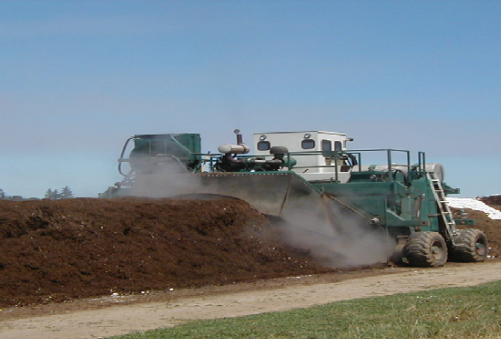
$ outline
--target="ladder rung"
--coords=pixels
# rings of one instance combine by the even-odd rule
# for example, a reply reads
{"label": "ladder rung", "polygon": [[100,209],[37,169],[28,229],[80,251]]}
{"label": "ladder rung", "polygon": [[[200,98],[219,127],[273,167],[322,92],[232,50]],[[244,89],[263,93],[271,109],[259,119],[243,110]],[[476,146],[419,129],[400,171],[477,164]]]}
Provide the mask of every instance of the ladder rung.
{"label": "ladder rung", "polygon": [[434,196],[437,203],[437,209],[439,213],[435,215],[429,215],[429,217],[434,216],[441,217],[442,220],[447,229],[447,232],[451,232],[452,235],[455,232],[456,226],[455,222],[452,217],[453,215],[449,206],[449,202],[446,200],[446,196],[440,181],[437,177],[434,172],[429,172],[428,177],[430,181],[430,186],[433,191]]}

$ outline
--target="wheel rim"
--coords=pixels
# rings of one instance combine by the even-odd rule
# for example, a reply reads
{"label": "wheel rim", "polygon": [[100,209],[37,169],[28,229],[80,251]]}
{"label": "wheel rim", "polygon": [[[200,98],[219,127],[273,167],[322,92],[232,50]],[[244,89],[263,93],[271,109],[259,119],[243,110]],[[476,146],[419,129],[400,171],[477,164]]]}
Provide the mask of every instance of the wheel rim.
{"label": "wheel rim", "polygon": [[476,240],[476,254],[483,257],[484,256],[486,256],[487,252],[487,248],[484,239],[480,238]]}
{"label": "wheel rim", "polygon": [[431,252],[433,256],[434,259],[438,261],[442,261],[444,259],[445,253],[442,243],[438,241],[434,241],[436,242],[433,242],[431,248]]}

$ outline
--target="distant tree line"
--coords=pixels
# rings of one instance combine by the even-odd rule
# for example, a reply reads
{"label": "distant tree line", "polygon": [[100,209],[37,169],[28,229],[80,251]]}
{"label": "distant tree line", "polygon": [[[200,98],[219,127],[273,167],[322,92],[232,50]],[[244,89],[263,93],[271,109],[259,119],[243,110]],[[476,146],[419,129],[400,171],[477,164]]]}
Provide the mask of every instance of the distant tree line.
{"label": "distant tree line", "polygon": [[35,200],[38,198],[31,198],[27,199],[22,197],[23,196],[15,195],[9,195],[2,189],[0,189],[0,200],[9,200],[14,201],[31,200]]}
{"label": "distant tree line", "polygon": [[46,192],[44,198],[44,199],[57,200],[65,199],[74,198],[73,194],[71,190],[68,186],[66,186],[62,188],[60,192],[57,189],[53,190],[49,188]]}
{"label": "distant tree line", "polygon": [[[44,199],[56,200],[74,198],[72,191],[68,186],[64,186],[59,192],[56,188],[55,190],[49,189],[45,192]],[[38,200],[38,198],[30,197],[32,198],[25,198],[21,196],[17,195],[9,195],[2,189],[0,189],[0,200],[10,200],[14,201],[33,200]]]}

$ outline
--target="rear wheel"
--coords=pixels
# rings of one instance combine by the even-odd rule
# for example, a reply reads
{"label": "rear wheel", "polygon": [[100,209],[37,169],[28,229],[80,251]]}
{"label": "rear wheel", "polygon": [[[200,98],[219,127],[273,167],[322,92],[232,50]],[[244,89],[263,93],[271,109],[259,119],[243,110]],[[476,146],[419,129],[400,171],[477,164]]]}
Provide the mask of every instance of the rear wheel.
{"label": "rear wheel", "polygon": [[477,229],[462,229],[458,231],[460,234],[463,244],[457,246],[452,250],[451,256],[454,261],[463,262],[481,262],[486,260],[488,253],[488,243],[486,235],[481,231]]}
{"label": "rear wheel", "polygon": [[407,241],[404,251],[404,255],[408,262],[411,266],[428,267],[437,267],[442,266],[446,263],[448,256],[447,246],[443,237],[437,232],[416,232],[411,235]]}

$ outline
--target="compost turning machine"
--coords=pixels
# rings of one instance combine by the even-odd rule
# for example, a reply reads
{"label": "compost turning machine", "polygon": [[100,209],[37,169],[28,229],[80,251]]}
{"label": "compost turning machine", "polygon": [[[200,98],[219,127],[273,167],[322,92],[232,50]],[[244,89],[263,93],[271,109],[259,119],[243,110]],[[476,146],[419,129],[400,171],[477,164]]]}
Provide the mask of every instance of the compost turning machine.
{"label": "compost turning machine", "polygon": [[236,130],[236,143],[221,145],[216,154],[202,154],[200,134],[171,134],[135,135],[126,141],[119,160],[119,171],[125,178],[100,196],[138,196],[165,197],[195,194],[200,197],[209,195],[228,196],[245,200],[260,212],[284,221],[290,226],[308,229],[312,219],[304,216],[315,216],[316,222],[327,223],[333,232],[324,232],[326,237],[340,237],[354,225],[361,226],[368,232],[380,232],[391,247],[386,256],[387,261],[406,262],[413,266],[443,266],[447,261],[478,262],[487,259],[488,243],[485,233],[475,228],[459,229],[455,225],[475,225],[475,220],[456,217],[449,208],[446,195],[460,192],[444,184],[444,169],[440,163],[426,163],[425,152],[418,152],[416,162],[411,162],[410,151],[390,149],[348,150],[347,145],[352,140],[342,133],[316,131],[265,133],[254,133],[254,154],[250,155],[250,148],[244,144],[240,132]]}

